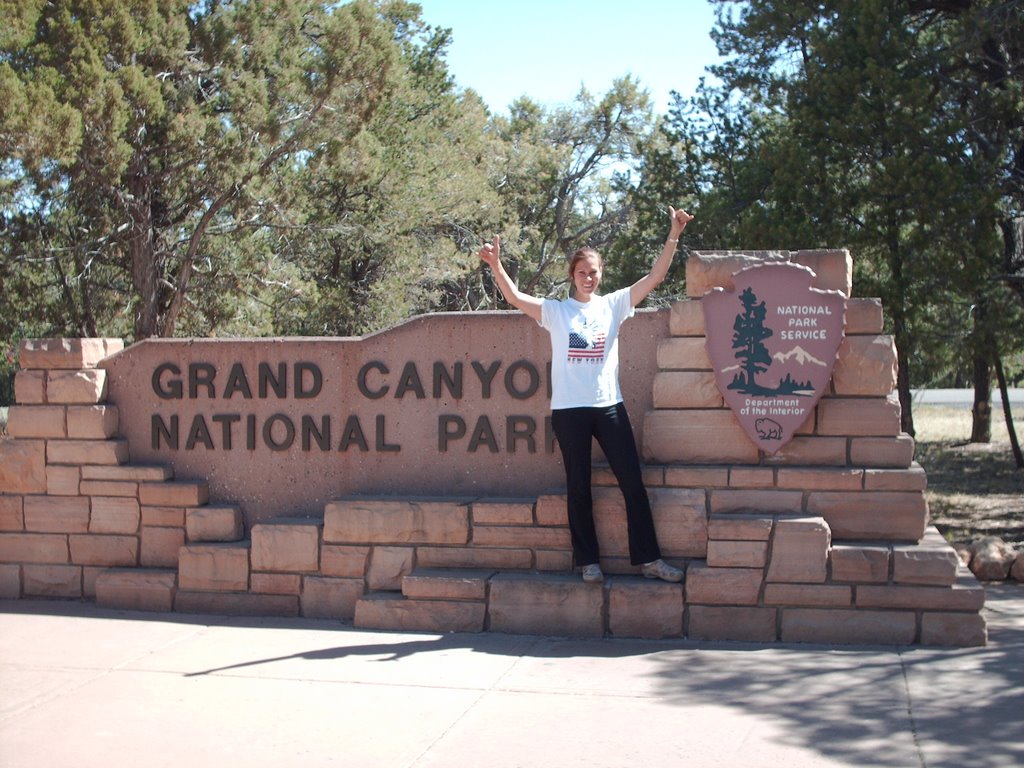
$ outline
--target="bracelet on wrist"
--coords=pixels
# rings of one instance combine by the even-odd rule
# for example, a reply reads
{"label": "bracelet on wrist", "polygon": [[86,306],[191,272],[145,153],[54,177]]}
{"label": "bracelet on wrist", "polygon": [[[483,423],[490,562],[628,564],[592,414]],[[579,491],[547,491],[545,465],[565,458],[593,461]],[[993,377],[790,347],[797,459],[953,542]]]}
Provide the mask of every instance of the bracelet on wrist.
{"label": "bracelet on wrist", "polygon": [[666,242],[671,243],[678,243],[678,238],[672,239],[673,238],[669,238]]}

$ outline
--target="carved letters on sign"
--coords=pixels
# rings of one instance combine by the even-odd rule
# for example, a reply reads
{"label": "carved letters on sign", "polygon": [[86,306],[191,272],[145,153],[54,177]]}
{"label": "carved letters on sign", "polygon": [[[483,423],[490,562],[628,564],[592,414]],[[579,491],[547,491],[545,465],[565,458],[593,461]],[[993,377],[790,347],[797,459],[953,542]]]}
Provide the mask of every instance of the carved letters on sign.
{"label": "carved letters on sign", "polygon": [[844,331],[846,297],[839,291],[822,291],[811,286],[814,274],[809,268],[789,263],[765,263],[735,273],[733,291],[715,288],[701,299],[706,325],[706,344],[718,388],[750,439],[768,454],[779,451],[812,414],[815,406],[828,387]]}

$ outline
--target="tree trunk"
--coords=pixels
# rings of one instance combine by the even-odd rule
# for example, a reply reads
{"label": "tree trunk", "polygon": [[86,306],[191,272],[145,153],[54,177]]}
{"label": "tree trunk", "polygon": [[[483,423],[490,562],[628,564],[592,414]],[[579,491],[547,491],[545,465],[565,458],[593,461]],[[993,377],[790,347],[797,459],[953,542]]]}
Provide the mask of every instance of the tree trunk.
{"label": "tree trunk", "polygon": [[1024,469],[1024,457],[1014,427],[1006,380],[1000,356],[997,351],[994,357],[994,361],[1003,408],[1004,416],[1016,465],[1020,469]]}
{"label": "tree trunk", "polygon": [[972,429],[970,443],[991,443],[991,398],[992,380],[991,357],[995,347],[988,321],[988,300],[980,291],[975,296],[975,303],[971,314],[973,326],[971,336],[973,371],[974,401],[972,412]]}
{"label": "tree trunk", "polygon": [[972,430],[970,438],[970,443],[991,443],[992,414],[991,403],[991,367],[987,357],[982,350],[975,350],[973,357],[973,369],[974,401],[972,411]]}

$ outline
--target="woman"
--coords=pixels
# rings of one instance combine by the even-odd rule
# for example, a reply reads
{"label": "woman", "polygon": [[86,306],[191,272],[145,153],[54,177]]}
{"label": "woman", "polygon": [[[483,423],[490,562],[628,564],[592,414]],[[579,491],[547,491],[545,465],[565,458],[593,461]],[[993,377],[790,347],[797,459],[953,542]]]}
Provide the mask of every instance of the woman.
{"label": "woman", "polygon": [[596,437],[617,479],[625,500],[631,564],[640,566],[644,577],[680,582],[684,573],[662,561],[632,429],[624,406],[618,379],[618,333],[621,324],[667,275],[681,234],[693,216],[670,207],[671,224],[669,237],[649,273],[629,287],[602,297],[598,292],[603,272],[603,260],[596,250],[585,248],[574,253],[568,268],[574,295],[565,301],[542,299],[519,291],[501,264],[499,236],[481,248],[478,255],[490,268],[505,299],[550,332],[552,348],[552,425],[563,455],[567,485],[567,510],[575,561],[586,583],[603,582],[592,504],[591,475],[591,443]]}

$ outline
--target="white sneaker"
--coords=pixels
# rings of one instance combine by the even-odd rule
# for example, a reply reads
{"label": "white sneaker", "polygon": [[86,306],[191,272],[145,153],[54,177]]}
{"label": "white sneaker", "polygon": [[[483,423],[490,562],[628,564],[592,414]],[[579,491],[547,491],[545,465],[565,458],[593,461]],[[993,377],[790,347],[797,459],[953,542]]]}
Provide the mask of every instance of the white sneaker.
{"label": "white sneaker", "polygon": [[681,582],[684,576],[683,571],[666,563],[660,559],[642,565],[642,574],[645,578],[654,579],[659,579],[670,582]]}
{"label": "white sneaker", "polygon": [[582,572],[582,578],[585,583],[598,583],[603,582],[604,576],[599,564],[591,564],[583,567]]}

